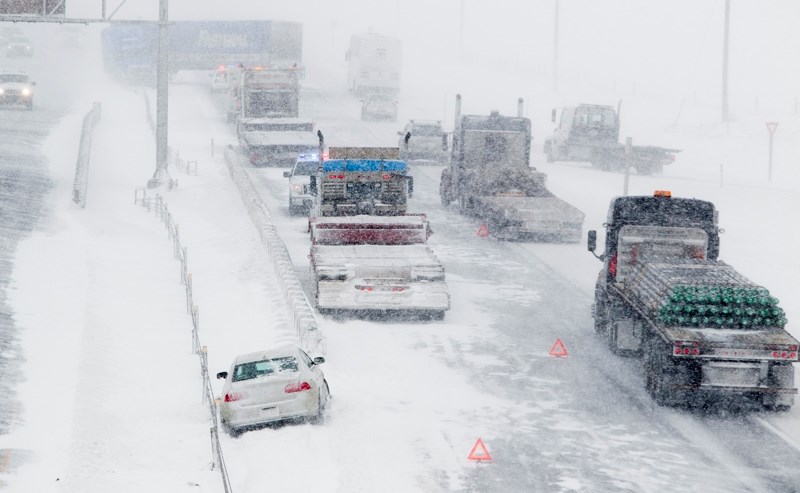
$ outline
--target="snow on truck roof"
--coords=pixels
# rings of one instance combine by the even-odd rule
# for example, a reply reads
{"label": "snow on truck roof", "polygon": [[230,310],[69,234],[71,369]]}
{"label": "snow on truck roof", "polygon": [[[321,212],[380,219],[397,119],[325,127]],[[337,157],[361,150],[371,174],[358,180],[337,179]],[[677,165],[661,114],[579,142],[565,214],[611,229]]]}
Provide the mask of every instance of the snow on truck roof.
{"label": "snow on truck roof", "polygon": [[331,159],[323,162],[323,172],[334,172],[338,171],[359,172],[379,171],[394,172],[406,172],[408,169],[406,162],[398,160],[360,159]]}

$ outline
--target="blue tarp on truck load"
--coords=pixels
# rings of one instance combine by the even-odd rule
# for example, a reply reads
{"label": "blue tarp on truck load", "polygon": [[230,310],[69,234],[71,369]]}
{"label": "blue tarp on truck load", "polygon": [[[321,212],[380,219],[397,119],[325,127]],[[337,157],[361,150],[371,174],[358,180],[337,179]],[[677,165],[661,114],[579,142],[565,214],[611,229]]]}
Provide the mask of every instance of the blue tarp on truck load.
{"label": "blue tarp on truck load", "polygon": [[345,171],[350,172],[372,172],[377,171],[398,172],[405,173],[408,169],[406,162],[397,160],[381,160],[361,159],[355,160],[336,159],[332,160],[328,160],[323,163],[323,172]]}

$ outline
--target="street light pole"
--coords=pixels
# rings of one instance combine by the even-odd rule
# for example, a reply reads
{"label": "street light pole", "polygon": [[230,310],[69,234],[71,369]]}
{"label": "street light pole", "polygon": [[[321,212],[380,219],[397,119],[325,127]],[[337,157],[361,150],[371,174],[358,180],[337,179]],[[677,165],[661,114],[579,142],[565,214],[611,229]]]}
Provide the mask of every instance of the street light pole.
{"label": "street light pole", "polygon": [[558,92],[558,68],[559,62],[558,57],[559,49],[558,51],[559,31],[559,0],[555,0],[555,8],[554,31],[554,43],[553,66],[553,92],[556,93]]}
{"label": "street light pole", "polygon": [[722,90],[722,121],[725,122],[729,121],[728,90],[728,74],[729,52],[729,31],[730,9],[730,0],[725,0],[724,29],[723,57]]}
{"label": "street light pole", "polygon": [[156,188],[166,181],[171,187],[172,183],[168,171],[168,0],[159,0],[159,22],[157,82],[156,137],[156,169],[152,177],[148,182],[148,188]]}

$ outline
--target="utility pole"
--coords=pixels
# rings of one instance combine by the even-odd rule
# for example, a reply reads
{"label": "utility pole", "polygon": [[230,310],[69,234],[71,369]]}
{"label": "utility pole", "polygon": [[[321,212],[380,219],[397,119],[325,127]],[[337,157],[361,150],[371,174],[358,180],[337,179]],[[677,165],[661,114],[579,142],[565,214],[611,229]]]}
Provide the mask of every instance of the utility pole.
{"label": "utility pole", "polygon": [[722,122],[729,122],[728,89],[728,74],[729,52],[729,31],[730,9],[730,0],[725,0],[724,27],[723,59],[722,90]]}
{"label": "utility pole", "polygon": [[558,92],[558,57],[559,49],[558,51],[559,31],[559,0],[555,0],[555,8],[554,31],[554,43],[553,66],[553,92],[556,93]]}
{"label": "utility pole", "polygon": [[156,139],[156,169],[152,177],[147,184],[149,188],[156,188],[166,181],[171,187],[172,183],[168,171],[168,0],[159,0],[159,34],[157,80]]}

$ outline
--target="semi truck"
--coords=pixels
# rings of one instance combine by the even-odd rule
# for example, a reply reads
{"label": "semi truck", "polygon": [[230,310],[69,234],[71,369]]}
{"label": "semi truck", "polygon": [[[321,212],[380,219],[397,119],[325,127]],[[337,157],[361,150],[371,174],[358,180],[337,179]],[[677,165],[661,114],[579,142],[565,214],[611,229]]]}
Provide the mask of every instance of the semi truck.
{"label": "semi truck", "polygon": [[407,213],[407,199],[413,194],[413,179],[408,173],[407,162],[399,160],[399,149],[388,147],[330,147],[327,153],[328,159],[323,162],[316,183],[319,191],[312,214],[319,217],[334,216],[374,215],[379,216],[401,216]]}
{"label": "semi truck", "polygon": [[[664,166],[674,162],[676,155],[681,150],[651,146],[637,146],[619,143],[620,126],[619,107],[590,104],[582,104],[563,108],[559,122],[551,137],[544,142],[543,149],[548,162],[563,161],[575,161],[590,162],[594,168],[605,170],[625,170],[633,167],[638,174],[647,175],[662,172]],[[552,122],[556,122],[556,109],[552,113]]]}
{"label": "semi truck", "polygon": [[431,230],[425,215],[406,215],[396,216],[375,216],[369,215],[314,217],[310,223],[312,245],[310,259],[315,281],[315,304],[320,313],[360,313],[415,316],[423,319],[442,320],[451,304],[443,266],[427,243]]}
{"label": "semi truck", "polygon": [[381,94],[396,95],[400,89],[400,77],[402,62],[402,44],[399,39],[388,36],[372,33],[353,34],[345,57],[348,64],[348,88],[350,92],[358,96],[370,94]]}
{"label": "semi truck", "polygon": [[241,65],[227,71],[228,85],[228,103],[227,118],[229,123],[236,123],[238,119],[259,118],[277,118],[284,117],[297,118],[299,114],[299,76],[296,69],[292,67],[287,68],[256,66],[249,67]]}
{"label": "semi truck", "polygon": [[680,406],[732,401],[777,410],[787,410],[793,405],[797,389],[794,384],[794,364],[798,359],[798,341],[785,330],[787,321],[777,299],[764,287],[754,283],[719,258],[720,230],[717,223],[717,210],[711,202],[692,198],[675,198],[667,191],[658,191],[651,196],[625,196],[612,198],[605,227],[605,247],[601,255],[596,255],[597,231],[588,231],[588,249],[604,263],[597,279],[592,310],[595,330],[605,338],[611,351],[623,355],[637,355],[643,359],[645,388],[659,405]]}
{"label": "semi truck", "polygon": [[297,118],[240,118],[237,124],[237,132],[240,148],[247,157],[253,166],[269,166],[290,167],[294,165],[299,154],[306,152],[312,152],[316,149],[318,140],[314,130],[313,122]]}
{"label": "semi truck", "polygon": [[446,206],[456,200],[461,212],[482,219],[493,236],[503,239],[535,239],[547,241],[580,242],[584,216],[580,210],[554,195],[546,186],[546,174],[538,171],[530,166],[531,130],[530,120],[522,116],[522,99],[518,99],[518,113],[517,117],[503,116],[494,110],[490,115],[461,115],[461,95],[456,95],[456,117],[452,138],[450,163],[442,172],[439,190],[442,204]]}
{"label": "semi truck", "polygon": [[398,159],[399,149],[378,147],[330,147],[324,153],[324,140],[320,133],[320,166],[311,187],[315,196],[315,203],[309,217],[309,228],[312,244],[310,256],[316,282],[316,305],[321,312],[361,312],[412,315],[425,319],[441,320],[450,304],[443,266],[426,242],[432,231],[425,214],[408,214],[407,201],[414,187],[406,163]]}
{"label": "semi truck", "polygon": [[[214,70],[221,65],[269,66],[296,69],[301,78],[304,70],[302,59],[303,23],[282,21],[249,21],[173,21],[168,25],[168,62],[170,74],[174,74],[181,70]],[[101,38],[105,71],[128,82],[143,83],[154,83],[157,66],[158,42],[159,30],[156,22],[113,23],[102,31]]]}

